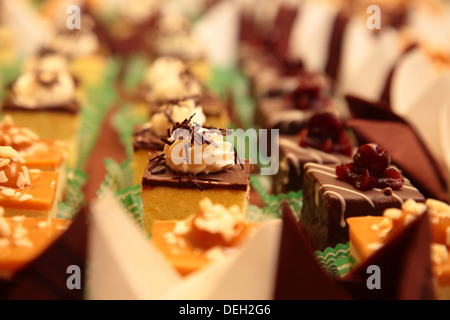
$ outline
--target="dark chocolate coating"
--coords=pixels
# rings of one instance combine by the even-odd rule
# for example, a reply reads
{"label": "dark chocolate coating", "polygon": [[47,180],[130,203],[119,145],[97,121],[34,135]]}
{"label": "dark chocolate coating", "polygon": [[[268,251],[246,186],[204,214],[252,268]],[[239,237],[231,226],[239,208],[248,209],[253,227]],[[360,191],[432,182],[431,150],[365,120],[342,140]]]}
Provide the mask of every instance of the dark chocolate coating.
{"label": "dark chocolate coating", "polygon": [[312,148],[304,148],[299,146],[298,138],[291,136],[280,136],[279,152],[280,154],[280,164],[285,161],[287,167],[280,166],[280,169],[274,179],[274,189],[275,193],[287,193],[293,191],[297,191],[302,189],[303,165],[309,162],[312,162],[326,164],[338,164],[352,162],[351,158],[344,155],[336,154],[328,154]]}
{"label": "dark chocolate coating", "polygon": [[149,170],[154,163],[150,161],[144,173],[142,183],[143,189],[147,186],[152,187],[168,187],[186,189],[201,189],[205,190],[218,189],[225,189],[246,191],[248,187],[251,169],[251,166],[248,161],[243,162],[243,167],[237,164],[223,171],[207,174],[202,173],[192,176],[177,173],[173,171],[162,162],[161,164],[151,170]]}
{"label": "dark chocolate coating", "polygon": [[77,114],[80,111],[81,107],[79,103],[75,101],[66,104],[53,106],[45,105],[32,108],[27,107],[15,104],[12,100],[8,99],[4,101],[2,107],[3,111],[12,111],[29,112],[44,111],[61,112],[73,114]]}

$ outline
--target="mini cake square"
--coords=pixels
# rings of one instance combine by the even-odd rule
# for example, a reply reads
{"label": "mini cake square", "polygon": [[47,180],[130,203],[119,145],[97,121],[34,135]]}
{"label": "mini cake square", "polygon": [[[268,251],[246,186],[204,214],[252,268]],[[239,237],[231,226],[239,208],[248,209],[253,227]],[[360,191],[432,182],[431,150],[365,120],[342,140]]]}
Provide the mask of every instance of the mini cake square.
{"label": "mini cake square", "polygon": [[142,179],[143,219],[145,230],[150,233],[155,220],[179,220],[199,211],[199,202],[207,197],[214,203],[220,204],[226,207],[237,205],[241,210],[246,211],[249,197],[249,182],[251,167],[249,161],[239,159],[231,143],[224,140],[224,129],[213,129],[192,124],[189,118],[173,127],[171,135],[167,138],[163,153],[157,155],[150,159]]}
{"label": "mini cake square", "polygon": [[[61,235],[69,226],[71,222],[70,220],[41,218],[23,217],[25,216],[5,217],[0,213],[0,277],[8,279],[14,276],[14,274],[36,258],[49,247],[51,243]],[[0,208],[1,213],[4,211]]]}
{"label": "mini cake square", "polygon": [[5,216],[10,216],[19,215],[35,217],[47,217],[56,216],[57,205],[58,201],[57,196],[57,191],[59,175],[58,172],[42,171],[34,169],[28,169],[25,162],[18,152],[10,147],[0,147],[0,204],[4,209]]}
{"label": "mini cake square", "polygon": [[323,250],[327,247],[334,247],[339,243],[348,243],[348,227],[345,221],[350,217],[371,215],[380,216],[386,208],[399,208],[408,198],[420,202],[424,202],[426,198],[406,179],[402,180],[403,184],[400,188],[382,187],[375,187],[362,190],[356,188],[350,183],[338,178],[336,173],[337,165],[324,165],[312,163],[306,163],[303,181],[303,205],[301,215],[301,220],[305,226],[314,248],[318,250]]}
{"label": "mini cake square", "polygon": [[151,240],[180,274],[184,276],[188,275],[204,267],[213,262],[218,260],[235,251],[242,242],[251,235],[257,227],[257,223],[249,223],[245,221],[245,214],[239,207],[235,206],[228,208],[213,203],[206,198],[200,202],[200,211],[184,220],[164,220],[156,221],[153,227],[153,232]]}

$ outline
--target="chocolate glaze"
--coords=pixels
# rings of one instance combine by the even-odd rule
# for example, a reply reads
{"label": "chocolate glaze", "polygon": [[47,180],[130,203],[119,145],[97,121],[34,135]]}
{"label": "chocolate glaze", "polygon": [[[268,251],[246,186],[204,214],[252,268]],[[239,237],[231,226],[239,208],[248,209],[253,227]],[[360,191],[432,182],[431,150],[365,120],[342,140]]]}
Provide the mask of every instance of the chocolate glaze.
{"label": "chocolate glaze", "polygon": [[174,172],[162,162],[160,165],[155,166],[153,162],[151,160],[143,174],[142,184],[143,188],[147,187],[168,187],[184,189],[198,189],[202,190],[221,189],[237,190],[246,191],[248,187],[250,174],[252,167],[247,160],[242,167],[239,164],[235,165],[228,169],[219,172],[207,174],[201,173],[194,176],[181,174]]}
{"label": "chocolate glaze", "polygon": [[165,143],[161,139],[161,138],[154,135],[151,130],[147,128],[143,129],[137,127],[132,136],[133,141],[133,145],[134,151],[141,150],[157,150],[162,151],[164,147]]}
{"label": "chocolate glaze", "polygon": [[57,105],[53,106],[47,105],[39,106],[32,108],[26,107],[15,103],[10,99],[6,99],[3,103],[2,107],[4,111],[13,111],[30,112],[43,111],[62,112],[67,113],[76,114],[81,110],[81,106],[78,102],[74,101],[63,105]]}
{"label": "chocolate glaze", "polygon": [[293,136],[280,136],[279,145],[280,161],[285,161],[288,167],[280,167],[280,169],[275,177],[274,186],[276,193],[287,193],[291,191],[297,191],[302,189],[302,179],[304,170],[303,165],[309,162],[312,162],[324,164],[338,164],[351,162],[351,158],[344,155],[336,154],[328,154],[312,148],[304,148],[299,146],[298,138]]}
{"label": "chocolate glaze", "polygon": [[322,250],[329,246],[333,247],[339,243],[347,243],[349,239],[348,234],[348,227],[345,221],[346,218],[355,216],[376,215],[381,215],[385,209],[393,207],[401,208],[402,202],[408,199],[413,199],[419,202],[425,202],[424,196],[406,179],[403,187],[399,190],[394,191],[390,194],[380,189],[373,189],[365,191],[356,190],[352,185],[344,181],[337,179],[335,172],[336,165],[319,165],[310,163],[305,166],[305,172],[303,180],[303,191],[304,201],[301,215],[301,219],[307,229],[313,245],[315,249]]}

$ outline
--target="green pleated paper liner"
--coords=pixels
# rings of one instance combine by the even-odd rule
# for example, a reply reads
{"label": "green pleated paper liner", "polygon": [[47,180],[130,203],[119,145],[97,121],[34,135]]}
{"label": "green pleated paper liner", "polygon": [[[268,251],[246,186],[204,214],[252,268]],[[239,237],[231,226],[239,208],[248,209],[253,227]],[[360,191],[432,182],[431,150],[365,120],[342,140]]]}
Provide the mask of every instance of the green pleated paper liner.
{"label": "green pleated paper liner", "polygon": [[81,207],[85,204],[85,200],[84,195],[82,189],[87,180],[87,177],[85,173],[79,170],[66,169],[66,181],[64,193],[64,199],[58,203],[57,218],[68,219],[73,219],[76,215]]}
{"label": "green pleated paper liner", "polygon": [[252,175],[250,179],[251,186],[259,195],[263,201],[264,205],[262,209],[262,213],[267,216],[277,219],[282,217],[282,205],[285,201],[289,205],[290,205],[296,218],[299,219],[303,203],[303,198],[302,191],[300,190],[296,192],[290,192],[286,194],[280,194],[274,195],[269,193],[270,183],[268,176]]}
{"label": "green pleated paper liner", "polygon": [[122,72],[121,77],[123,88],[128,94],[133,92],[143,80],[145,73],[145,71],[149,64],[148,59],[141,55],[134,55],[129,57],[125,63]]}
{"label": "green pleated paper liner", "polygon": [[315,251],[314,254],[315,257],[322,270],[330,276],[334,278],[341,278],[350,272],[356,265],[356,261],[350,253],[350,242],[344,244],[338,244],[336,247],[332,248],[331,247],[327,248],[323,251]]}
{"label": "green pleated paper liner", "polygon": [[97,194],[100,198],[105,192],[110,191],[119,199],[124,208],[134,219],[139,225],[142,225],[142,216],[143,212],[142,197],[142,190],[140,185],[133,185],[133,172],[130,166],[130,159],[120,164],[112,159],[105,159],[104,163],[107,171],[105,178],[101,185]]}
{"label": "green pleated paper liner", "polygon": [[78,158],[76,166],[76,169],[83,170],[88,160],[92,150],[96,142],[105,117],[108,112],[113,106],[117,98],[116,80],[120,66],[118,61],[114,59],[109,59],[100,82],[95,85],[89,86],[85,89],[86,93],[81,112],[81,121],[80,128],[78,132],[78,139],[79,143]]}

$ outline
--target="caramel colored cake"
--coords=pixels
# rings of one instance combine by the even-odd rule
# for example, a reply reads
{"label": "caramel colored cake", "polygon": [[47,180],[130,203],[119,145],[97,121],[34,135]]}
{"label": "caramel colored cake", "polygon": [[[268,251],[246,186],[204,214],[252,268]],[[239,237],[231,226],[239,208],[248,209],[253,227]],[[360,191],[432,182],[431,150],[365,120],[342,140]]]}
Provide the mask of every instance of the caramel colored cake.
{"label": "caramel colored cake", "polygon": [[75,163],[77,156],[77,145],[76,134],[79,126],[80,106],[76,96],[76,84],[74,79],[70,73],[66,70],[55,70],[51,69],[47,70],[40,69],[23,73],[13,84],[9,94],[3,104],[3,115],[12,117],[16,125],[33,130],[42,140],[62,140],[68,143],[68,163]]}
{"label": "caramel colored cake", "polygon": [[10,278],[18,271],[37,257],[60,235],[67,229],[71,222],[71,220],[39,218],[34,218],[21,216],[9,217],[3,217],[3,209],[0,207],[0,278]]}
{"label": "caramel colored cake", "polygon": [[401,232],[406,225],[420,215],[427,211],[429,215],[432,229],[431,258],[433,266],[433,274],[435,278],[436,292],[437,298],[442,299],[450,299],[450,261],[448,253],[450,242],[448,236],[450,228],[450,207],[446,203],[431,199],[427,199],[426,204],[409,200],[404,203],[401,209],[389,209],[385,210],[383,216],[365,216],[348,218],[347,222],[349,226],[350,248],[351,255],[360,263],[366,260],[386,243],[391,239]]}
{"label": "caramel colored cake", "polygon": [[200,203],[199,213],[190,216],[184,220],[156,221],[153,227],[152,241],[162,252],[180,274],[184,276],[196,271],[234,251],[254,230],[258,225],[245,222],[245,213],[236,205],[228,208],[212,203],[209,199],[205,198]]}
{"label": "caramel colored cake", "polygon": [[158,220],[179,220],[199,211],[199,202],[207,197],[214,203],[228,207],[236,205],[243,211],[247,209],[249,194],[249,180],[251,165],[247,162],[238,158],[231,143],[224,141],[224,130],[210,129],[193,124],[189,124],[190,119],[186,119],[173,130],[171,135],[166,141],[163,153],[157,155],[150,160],[142,178],[143,218],[145,230],[150,233],[154,222]]}
{"label": "caramel colored cake", "polygon": [[35,217],[47,217],[56,215],[57,203],[58,172],[42,171],[35,169],[28,169],[24,160],[17,151],[10,147],[0,147],[0,204],[4,209],[5,216],[21,215]]}
{"label": "caramel colored cake", "polygon": [[0,124],[0,146],[9,146],[18,151],[25,161],[29,169],[37,169],[45,171],[62,171],[67,151],[67,146],[65,142],[56,140],[41,140],[37,134],[26,128],[20,127],[14,124],[13,119],[9,116],[5,116]]}

